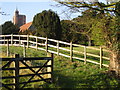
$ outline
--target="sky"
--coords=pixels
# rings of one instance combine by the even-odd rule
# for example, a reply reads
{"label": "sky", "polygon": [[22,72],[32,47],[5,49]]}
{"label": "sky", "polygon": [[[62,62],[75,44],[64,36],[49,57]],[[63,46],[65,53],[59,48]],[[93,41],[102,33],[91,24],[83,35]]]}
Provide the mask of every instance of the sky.
{"label": "sky", "polygon": [[[65,6],[64,7],[60,7],[54,6],[59,3],[57,3],[54,1],[50,1],[46,0],[48,1],[44,0],[46,1],[32,2],[6,2],[8,1],[4,2],[1,2],[0,5],[1,10],[0,11],[2,11],[6,13],[8,15],[0,15],[0,25],[7,21],[13,21],[14,11],[15,13],[16,8],[18,9],[19,13],[19,14],[26,15],[26,22],[28,22],[32,21],[34,16],[38,13],[40,13],[44,10],[48,10],[50,9],[54,11],[59,15],[61,20],[64,19],[68,19],[65,14],[61,13],[66,9],[67,10]],[[70,17],[74,18],[72,17],[76,17],[81,13],[76,13],[78,14],[74,14]]]}
{"label": "sky", "polygon": [[[48,10],[50,9],[56,12],[59,16],[61,20],[66,19],[71,19],[76,17],[82,14],[78,13],[75,13],[70,16],[70,15],[69,11],[70,12],[68,8],[64,6],[58,7],[56,6],[58,3],[52,0],[0,0],[0,9],[1,7],[0,11],[2,11],[6,13],[8,15],[0,15],[0,25],[7,21],[13,21],[14,11],[15,13],[16,8],[18,9],[19,13],[19,14],[26,15],[26,23],[29,22],[33,21],[33,17],[38,13],[40,13],[44,10]],[[66,11],[66,14],[65,14],[61,12]],[[68,17],[69,16],[71,17]]]}

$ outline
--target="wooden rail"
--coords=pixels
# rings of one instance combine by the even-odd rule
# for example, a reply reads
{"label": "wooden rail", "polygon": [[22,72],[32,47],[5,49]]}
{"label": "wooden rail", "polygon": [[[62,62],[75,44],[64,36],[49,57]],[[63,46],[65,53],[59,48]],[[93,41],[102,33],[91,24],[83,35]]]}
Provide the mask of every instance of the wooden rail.
{"label": "wooden rail", "polygon": [[[16,53],[15,58],[0,58],[0,61],[1,59],[4,65],[3,64],[1,68],[0,66],[0,71],[5,72],[3,71],[13,70],[13,75],[11,76],[5,76],[1,77],[0,75],[0,79],[2,79],[4,81],[6,79],[13,79],[13,80],[12,84],[11,82],[6,83],[6,82],[0,82],[2,85],[2,87],[4,87],[10,90],[16,89],[14,90],[20,90],[24,88],[28,83],[43,81],[49,83],[50,83],[54,80],[52,78],[54,77],[52,76],[53,70],[53,54],[51,54],[51,57],[34,57],[20,58],[18,53],[17,55]],[[36,65],[32,66],[32,65],[27,63],[26,61],[32,62],[30,61],[35,61],[35,60],[39,61],[39,65]],[[32,73],[31,74],[29,73],[27,74],[26,72],[25,74],[23,73],[20,74],[21,69],[22,70],[25,69],[30,70],[28,71]],[[19,78],[24,77],[25,77],[25,78],[29,76],[30,78],[26,81],[20,81],[21,79]],[[33,80],[36,75],[37,76],[40,78],[36,80]],[[25,66],[21,66],[22,63]],[[13,64],[11,68],[11,66],[12,62],[14,65]],[[10,86],[15,86],[13,87],[8,87]],[[43,75],[47,75],[48,76],[43,76]]]}
{"label": "wooden rail", "polygon": [[[24,43],[25,44],[25,47],[29,48],[33,48],[37,50],[41,50],[52,53],[62,56],[69,58],[70,58],[71,61],[74,61],[76,58],[76,60],[80,60],[84,61],[85,65],[88,62],[96,64],[99,64],[100,68],[102,68],[102,66],[109,67],[109,57],[108,57],[110,52],[107,50],[101,47],[95,48],[97,47],[91,47],[82,45],[74,44],[71,42],[71,43],[60,41],[52,39],[44,38],[45,37],[40,37],[28,35],[0,35],[0,36],[2,39],[0,41],[2,46],[3,45],[7,45],[7,40],[8,38],[10,42],[9,43],[10,45],[9,46],[13,45],[16,46],[21,46],[23,47],[24,45],[21,45]],[[106,53],[108,55],[103,55]],[[76,48],[78,49],[75,49]]]}

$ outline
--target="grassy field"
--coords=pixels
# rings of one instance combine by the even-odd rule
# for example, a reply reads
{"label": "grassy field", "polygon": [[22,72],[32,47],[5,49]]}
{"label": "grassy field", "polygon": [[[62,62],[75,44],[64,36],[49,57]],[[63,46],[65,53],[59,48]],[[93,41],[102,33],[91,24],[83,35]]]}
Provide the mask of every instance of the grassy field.
{"label": "grassy field", "polygon": [[[84,47],[73,47],[73,51],[78,51],[76,52],[73,52],[73,57],[85,58],[84,57],[84,51]],[[89,48],[87,48],[86,51],[86,53],[97,55],[99,56],[100,54],[100,50],[96,50]],[[99,63],[100,61],[100,57],[88,56],[88,54],[86,58],[88,59]],[[70,51],[62,50],[60,48],[59,53],[60,53],[70,56]],[[104,56],[102,57],[106,57],[109,58],[109,53],[104,51],[102,55]],[[109,64],[109,60],[103,59],[103,64]],[[57,52],[57,50],[58,49],[54,48],[49,47],[48,50],[51,50]],[[62,48],[70,50],[70,47],[62,47]],[[78,52],[82,52],[83,54],[79,53]],[[98,47],[97,47],[98,49],[100,48]],[[75,58],[74,60],[76,60]]]}
{"label": "grassy field", "polygon": [[[33,85],[28,85],[27,89],[28,88],[30,87],[35,88],[57,88],[55,89],[64,88],[110,88],[108,89],[113,88],[119,87],[120,89],[120,79],[114,77],[107,73],[108,68],[105,68],[99,69],[99,65],[95,65],[90,63],[85,64],[82,62],[78,61],[72,62],[67,58],[61,57],[63,56],[58,56],[54,55],[54,70],[53,74],[54,78],[54,82],[51,84],[45,83],[41,83],[43,84],[41,87],[40,83],[33,83]],[[27,49],[27,57],[46,57],[46,53],[45,52],[33,49]],[[9,56],[13,57],[13,54],[18,53],[22,56],[20,57],[24,56],[22,54],[22,47],[10,47],[10,51],[11,55]],[[4,56],[5,58],[6,54],[5,56],[6,51],[6,47],[2,47],[2,49],[1,49]]]}

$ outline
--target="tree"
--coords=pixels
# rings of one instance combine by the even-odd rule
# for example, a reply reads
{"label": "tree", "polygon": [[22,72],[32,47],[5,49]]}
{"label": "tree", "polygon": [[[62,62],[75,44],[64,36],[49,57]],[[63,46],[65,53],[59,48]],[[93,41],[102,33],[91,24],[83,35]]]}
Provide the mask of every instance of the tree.
{"label": "tree", "polygon": [[76,33],[78,33],[82,34],[86,36],[88,41],[88,45],[91,46],[92,42],[92,33],[91,35],[92,30],[91,27],[92,29],[93,23],[94,25],[96,20],[95,19],[98,15],[96,11],[93,10],[93,12],[91,9],[87,9],[89,10],[84,10],[86,11],[82,12],[82,15],[77,17],[76,19],[75,17],[72,21],[76,24],[78,25],[76,26],[79,26],[78,30],[76,30]]}
{"label": "tree", "polygon": [[33,26],[37,29],[36,34],[37,32],[37,35],[46,37],[50,38],[59,39],[61,38],[61,34],[62,30],[61,32],[61,26],[59,16],[54,12],[50,10],[46,11],[45,9],[44,11],[41,12],[43,13],[38,13],[38,14],[34,16],[33,22]]}
{"label": "tree", "polygon": [[[104,4],[99,2],[65,2],[57,0],[55,0],[62,4],[68,7],[77,9],[79,10],[81,8],[88,8],[92,10],[94,10],[100,13],[106,15],[104,16],[102,17],[106,18],[105,16],[109,16],[109,15],[112,16],[114,15],[115,21],[115,23],[113,27],[111,28],[113,29],[110,29],[110,25],[109,21],[114,19],[108,18],[104,22],[102,21],[100,22],[102,22],[105,24],[103,28],[105,28],[105,30],[103,29],[99,29],[101,30],[100,33],[102,34],[99,34],[101,38],[98,39],[100,40],[104,39],[107,40],[106,43],[106,47],[111,51],[110,62],[109,71],[115,72],[118,75],[120,75],[120,1],[118,2]],[[111,15],[111,11],[113,14]],[[104,37],[103,34],[105,35]],[[103,19],[99,19],[101,20]],[[105,34],[103,33],[107,33]]]}
{"label": "tree", "polygon": [[3,35],[10,34],[18,34],[19,30],[20,29],[11,22],[12,21],[9,21],[5,22],[2,26],[1,24],[2,28],[2,33]]}
{"label": "tree", "polygon": [[71,42],[72,40],[73,43],[86,44],[85,41],[86,41],[86,37],[80,33],[76,33],[79,28],[79,26],[75,23],[71,21],[73,20],[63,20],[61,21],[62,33],[62,40],[67,42]]}

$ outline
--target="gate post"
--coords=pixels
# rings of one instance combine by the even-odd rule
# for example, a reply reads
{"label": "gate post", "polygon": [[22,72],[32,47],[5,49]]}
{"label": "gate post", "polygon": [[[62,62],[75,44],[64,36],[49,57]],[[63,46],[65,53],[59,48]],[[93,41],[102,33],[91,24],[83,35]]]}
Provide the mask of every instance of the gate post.
{"label": "gate post", "polygon": [[50,59],[49,62],[48,61],[47,65],[51,65],[51,67],[47,67],[47,72],[51,72],[51,74],[48,74],[48,78],[51,78],[51,84],[53,81],[53,56],[54,58],[53,53],[47,53],[48,58],[49,57],[52,57],[51,61]]}
{"label": "gate post", "polygon": [[16,57],[15,62],[14,60],[15,64],[14,67],[15,65],[15,73],[14,71],[15,78],[15,82],[14,80],[15,86],[15,90],[19,90],[19,60],[17,58],[19,58],[19,54],[15,54],[15,59]]}

